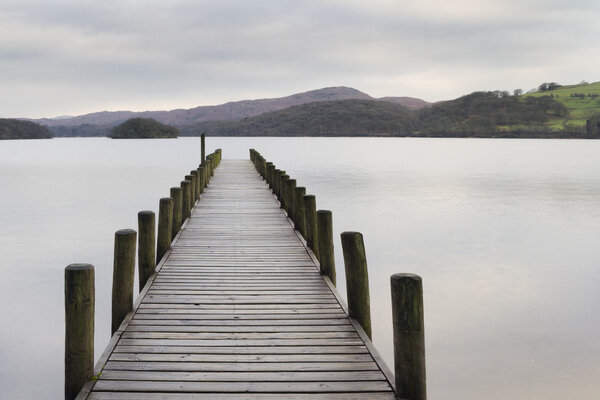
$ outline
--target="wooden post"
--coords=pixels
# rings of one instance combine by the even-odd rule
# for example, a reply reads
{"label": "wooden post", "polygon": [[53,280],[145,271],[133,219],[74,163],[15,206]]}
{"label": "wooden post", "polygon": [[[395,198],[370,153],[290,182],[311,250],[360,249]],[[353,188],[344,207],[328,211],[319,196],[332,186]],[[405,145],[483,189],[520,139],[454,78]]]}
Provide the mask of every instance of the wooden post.
{"label": "wooden post", "polygon": [[159,262],[170,247],[172,240],[173,208],[173,199],[169,198],[161,198],[159,204],[159,213],[158,232],[156,256],[156,260]]}
{"label": "wooden post", "polygon": [[271,175],[273,168],[273,163],[271,162],[267,162],[266,165],[266,181],[270,188],[272,188],[272,179],[271,181],[272,175]]}
{"label": "wooden post", "polygon": [[195,178],[191,175],[186,175],[184,179],[190,182],[189,202],[190,200],[189,206],[190,210],[194,207],[195,203]]}
{"label": "wooden post", "polygon": [[275,197],[279,198],[279,191],[278,189],[279,185],[279,181],[281,174],[281,170],[277,169],[276,168],[273,172],[273,178],[272,176],[273,184],[273,193],[277,196]]}
{"label": "wooden post", "polygon": [[182,224],[183,219],[182,218],[182,201],[183,193],[181,187],[171,187],[170,190],[170,196],[173,200],[173,212],[172,229],[172,233],[171,242],[175,238]]}
{"label": "wooden post", "polygon": [[295,223],[297,229],[306,240],[306,223],[305,218],[304,199],[303,199],[306,192],[306,187],[295,187],[295,210],[294,208]]}
{"label": "wooden post", "polygon": [[193,203],[195,203],[198,198],[200,193],[198,176],[198,172],[197,170],[193,170],[189,172],[193,178],[193,185],[194,189],[193,198]]}
{"label": "wooden post", "polygon": [[283,171],[282,170],[283,173],[280,178],[279,188],[280,190],[280,197],[279,199],[281,204],[281,208],[285,210],[287,206],[286,202],[287,198],[286,189],[287,191],[287,185],[286,183],[289,178],[289,176]]}
{"label": "wooden post", "polygon": [[370,338],[372,338],[368,273],[366,257],[362,234],[358,232],[342,232],[341,239],[345,266],[347,295],[349,317],[356,319]]}
{"label": "wooden post", "polygon": [[94,267],[89,264],[71,264],[65,268],[65,283],[64,287],[65,299],[65,400],[74,400],[85,383],[93,376],[94,368],[94,320],[95,302]]}
{"label": "wooden post", "polygon": [[182,195],[182,224],[190,215],[191,206],[190,191],[191,183],[187,180],[181,181]]}
{"label": "wooden post", "polygon": [[204,163],[205,159],[205,133],[202,133],[201,136],[201,163]]}
{"label": "wooden post", "polygon": [[200,193],[201,195],[203,193],[206,186],[205,166],[204,165],[200,165],[198,169],[199,173],[199,177]]}
{"label": "wooden post", "polygon": [[423,301],[422,277],[411,274],[395,274],[390,277],[391,285],[392,311],[393,318],[394,356],[396,392],[397,397],[413,400],[426,400],[426,375]]}
{"label": "wooden post", "polygon": [[295,222],[295,217],[294,213],[295,209],[295,197],[296,179],[288,179],[286,182],[286,193],[287,197],[286,202],[286,210],[290,218]]}
{"label": "wooden post", "polygon": [[138,265],[139,291],[141,291],[145,285],[148,278],[153,273],[156,266],[155,223],[155,213],[151,211],[140,211],[138,214]]}
{"label": "wooden post", "polygon": [[316,212],[316,199],[314,195],[304,195],[304,206],[306,226],[306,239],[308,247],[311,248],[318,260],[320,260],[318,245],[317,215]]}
{"label": "wooden post", "polygon": [[321,272],[321,274],[328,276],[332,283],[336,286],[336,275],[334,255],[332,216],[332,212],[328,210],[317,210],[317,226],[318,246],[320,258],[319,257]]}
{"label": "wooden post", "polygon": [[136,231],[129,229],[120,230],[115,233],[114,258],[113,275],[112,300],[112,315],[111,336],[116,332],[127,313],[131,311],[133,307],[133,291],[134,281],[135,263]]}

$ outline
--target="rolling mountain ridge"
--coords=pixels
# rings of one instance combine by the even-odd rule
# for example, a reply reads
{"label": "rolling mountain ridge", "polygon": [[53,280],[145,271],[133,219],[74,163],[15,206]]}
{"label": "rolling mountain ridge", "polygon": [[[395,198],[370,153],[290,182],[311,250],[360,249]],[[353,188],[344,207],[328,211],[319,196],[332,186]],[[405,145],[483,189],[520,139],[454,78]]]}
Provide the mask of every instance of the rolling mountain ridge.
{"label": "rolling mountain ridge", "polygon": [[319,89],[280,98],[236,101],[214,106],[201,106],[189,109],[180,109],[168,111],[147,111],[143,112],[121,111],[105,111],[72,117],[62,117],[58,119],[43,119],[31,120],[37,123],[51,127],[59,126],[68,127],[84,125],[112,126],[131,118],[139,117],[146,118],[152,118],[162,123],[179,126],[186,126],[209,121],[224,121],[237,120],[312,102],[344,100],[377,100],[399,104],[411,109],[418,109],[429,105],[424,100],[408,97],[387,97],[376,99],[365,93],[355,89],[346,87],[330,87]]}

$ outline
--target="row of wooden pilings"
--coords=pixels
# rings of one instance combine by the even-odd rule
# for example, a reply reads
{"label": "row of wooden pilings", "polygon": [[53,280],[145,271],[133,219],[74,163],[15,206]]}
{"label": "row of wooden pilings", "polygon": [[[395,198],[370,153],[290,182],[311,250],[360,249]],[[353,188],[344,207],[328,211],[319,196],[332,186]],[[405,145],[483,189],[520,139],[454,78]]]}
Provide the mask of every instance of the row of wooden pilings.
{"label": "row of wooden pilings", "polygon": [[[184,179],[179,186],[170,188],[170,197],[161,198],[159,202],[158,231],[156,232],[155,213],[151,211],[139,211],[138,216],[138,232],[132,229],[119,230],[115,233],[113,271],[111,331],[111,337],[118,330],[122,322],[133,309],[135,264],[137,243],[139,290],[141,292],[149,278],[154,274],[157,265],[171,246],[173,240],[208,184],[221,160],[221,148],[204,158],[204,134],[201,152],[203,162]],[[65,268],[65,400],[74,400],[83,386],[94,374],[94,318],[95,298],[94,267],[89,264],[71,264]]]}
{"label": "row of wooden pilings", "polygon": [[[426,400],[425,353],[422,278],[413,274],[393,274],[390,279],[391,287],[394,345],[395,390],[398,398],[410,400]],[[250,158],[259,173],[265,180],[279,200],[281,205],[320,263],[320,272],[335,285],[336,279],[333,239],[332,211],[327,210],[317,210],[315,196],[306,194],[306,188],[297,185],[297,181],[268,161],[256,150],[250,148]],[[341,237],[345,269],[348,310],[349,317],[355,319],[370,338],[372,337],[368,275],[366,256],[362,234],[358,232],[342,232]]]}

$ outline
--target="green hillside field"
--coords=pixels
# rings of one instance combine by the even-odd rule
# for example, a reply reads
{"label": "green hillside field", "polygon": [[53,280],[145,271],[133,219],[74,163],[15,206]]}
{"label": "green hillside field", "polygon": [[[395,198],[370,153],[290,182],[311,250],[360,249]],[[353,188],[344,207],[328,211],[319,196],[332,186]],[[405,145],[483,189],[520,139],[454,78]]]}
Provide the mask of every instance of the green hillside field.
{"label": "green hillside field", "polygon": [[559,117],[553,118],[547,125],[553,129],[559,130],[570,127],[585,128],[586,122],[589,119],[595,114],[600,113],[600,81],[594,83],[562,86],[557,89],[521,95],[524,97],[533,97],[550,96],[555,100],[563,104],[567,107],[568,113],[567,117]]}

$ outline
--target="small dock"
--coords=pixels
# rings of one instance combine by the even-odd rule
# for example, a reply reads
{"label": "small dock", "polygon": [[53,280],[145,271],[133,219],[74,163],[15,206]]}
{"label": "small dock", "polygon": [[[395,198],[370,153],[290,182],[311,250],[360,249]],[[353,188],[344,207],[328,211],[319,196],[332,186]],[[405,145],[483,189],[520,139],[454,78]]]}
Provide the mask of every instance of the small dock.
{"label": "small dock", "polygon": [[187,400],[226,399],[230,400],[297,399],[391,400],[396,398],[391,383],[393,379],[364,332],[354,320],[348,318],[345,306],[332,284],[322,277],[316,260],[269,188],[249,160],[223,160],[166,254],[134,304],[134,311],[125,318],[100,360],[101,372],[81,390],[77,400],[147,400],[170,399]]}

